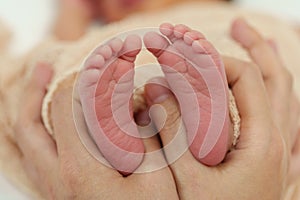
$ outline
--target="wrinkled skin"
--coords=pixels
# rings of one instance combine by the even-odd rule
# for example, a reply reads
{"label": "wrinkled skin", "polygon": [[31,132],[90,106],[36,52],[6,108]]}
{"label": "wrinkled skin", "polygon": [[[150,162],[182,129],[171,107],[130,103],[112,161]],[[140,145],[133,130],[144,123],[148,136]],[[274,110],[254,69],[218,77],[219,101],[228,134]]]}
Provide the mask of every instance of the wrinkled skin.
{"label": "wrinkled skin", "polygon": [[[45,197],[50,199],[73,198],[83,199],[100,198],[146,199],[146,197],[164,199],[176,198],[189,199],[202,197],[206,199],[216,198],[229,199],[262,199],[278,199],[283,195],[286,184],[287,174],[292,173],[294,177],[299,175],[299,169],[290,157],[299,158],[299,149],[292,146],[299,143],[299,132],[290,130],[299,130],[297,125],[285,122],[299,121],[299,104],[292,91],[292,77],[278,59],[276,52],[265,40],[243,21],[239,20],[234,23],[232,30],[232,36],[248,51],[255,64],[247,63],[231,58],[224,58],[227,80],[235,96],[242,120],[241,129],[241,137],[236,149],[228,154],[224,163],[214,168],[207,167],[196,161],[189,151],[169,167],[152,173],[138,175],[134,174],[124,179],[116,170],[105,167],[99,163],[89,154],[81,143],[76,133],[71,113],[71,96],[72,86],[68,84],[54,96],[52,115],[56,139],[55,143],[45,130],[41,120],[41,106],[47,84],[51,78],[51,70],[46,66],[39,66],[34,73],[24,96],[24,103],[20,111],[20,117],[16,125],[16,132],[17,143],[24,156],[23,161],[27,174],[40,190]],[[176,131],[180,118],[177,106],[173,97],[169,95],[167,99],[160,103],[169,114],[169,118],[164,128],[160,133],[163,144],[172,138],[172,134]],[[160,147],[155,139],[151,139],[147,145],[149,151]],[[149,84],[146,92],[150,103],[155,92]],[[152,118],[156,123],[160,118]],[[277,96],[283,97],[277,102]],[[296,171],[288,170],[289,166]],[[164,91],[155,95],[163,95]],[[298,111],[293,114],[289,110]],[[168,151],[165,158],[168,160]],[[110,183],[108,188],[106,183]]]}

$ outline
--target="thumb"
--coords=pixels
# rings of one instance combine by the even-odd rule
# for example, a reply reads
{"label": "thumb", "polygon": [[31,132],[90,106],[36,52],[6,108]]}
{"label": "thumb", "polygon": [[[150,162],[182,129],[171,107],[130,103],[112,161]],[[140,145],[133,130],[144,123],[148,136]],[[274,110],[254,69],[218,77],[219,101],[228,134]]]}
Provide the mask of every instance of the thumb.
{"label": "thumb", "polygon": [[[170,132],[174,131],[176,134],[176,130],[178,127],[178,122],[180,118],[180,114],[176,100],[172,92],[168,88],[168,84],[164,78],[160,77],[157,77],[152,79],[146,84],[145,89],[145,98],[147,103],[149,107],[149,113],[156,127],[161,134],[164,132]],[[166,144],[172,138],[171,133],[164,138]]]}
{"label": "thumb", "polygon": [[42,102],[46,93],[47,86],[51,79],[53,73],[51,68],[49,64],[43,63],[38,63],[35,69],[34,70],[23,97],[23,103],[21,104],[26,105],[21,107],[21,112],[19,113],[23,113],[27,116],[21,119],[26,119],[30,122],[35,121],[40,121],[41,119],[41,112]]}
{"label": "thumb", "polygon": [[185,129],[181,117],[178,104],[172,92],[168,89],[168,85],[165,79],[160,77],[149,80],[145,87],[145,98],[150,108],[149,112],[151,117],[160,135],[167,161],[171,168],[182,169],[180,166],[184,166],[187,162],[191,162],[196,161],[188,149],[188,144]]}

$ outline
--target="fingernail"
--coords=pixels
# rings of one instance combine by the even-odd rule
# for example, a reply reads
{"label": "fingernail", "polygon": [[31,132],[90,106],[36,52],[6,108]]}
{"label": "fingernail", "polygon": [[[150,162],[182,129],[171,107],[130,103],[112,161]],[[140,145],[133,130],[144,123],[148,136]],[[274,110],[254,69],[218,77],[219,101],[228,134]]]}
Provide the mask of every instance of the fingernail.
{"label": "fingernail", "polygon": [[155,87],[154,85],[152,86],[153,90],[149,91],[148,89],[147,95],[153,103],[161,103],[171,96],[171,92],[166,88],[162,86],[156,85]]}
{"label": "fingernail", "polygon": [[146,86],[146,94],[150,101],[154,103],[161,103],[171,96],[172,94],[172,93],[168,88],[166,81],[162,78],[154,78],[156,79],[151,79],[151,80]]}

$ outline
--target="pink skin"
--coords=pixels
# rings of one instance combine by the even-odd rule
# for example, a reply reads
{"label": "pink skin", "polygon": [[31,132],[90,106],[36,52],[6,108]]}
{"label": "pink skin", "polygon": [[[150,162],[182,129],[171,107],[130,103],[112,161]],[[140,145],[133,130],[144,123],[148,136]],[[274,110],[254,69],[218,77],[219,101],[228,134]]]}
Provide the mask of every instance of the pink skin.
{"label": "pink skin", "polygon": [[[195,158],[202,163],[208,165],[218,165],[224,158],[228,148],[229,128],[228,102],[227,83],[225,72],[220,56],[211,44],[206,40],[202,34],[183,25],[172,26],[171,24],[163,24],[160,28],[161,33],[166,37],[154,32],[146,34],[144,38],[144,42],[149,51],[157,57],[158,61],[161,65],[170,88],[175,95],[179,103],[181,109],[181,113],[187,130],[187,135],[191,151]],[[209,129],[209,123],[213,120],[218,122]],[[209,79],[215,83],[208,88]],[[200,75],[198,69],[204,69],[204,73]],[[197,108],[200,113],[200,120],[197,116]],[[191,101],[194,94],[196,101]],[[197,66],[192,68],[191,62]],[[189,82],[190,86],[187,86],[186,80]],[[174,74],[174,70],[178,72]],[[191,91],[188,87],[192,87]],[[218,127],[221,129],[213,129]],[[215,108],[213,111],[213,105]]]}
{"label": "pink skin", "polygon": [[[182,117],[187,129],[187,135],[191,151],[197,160],[208,165],[217,165],[224,159],[228,146],[229,123],[227,93],[227,83],[223,66],[220,55],[204,37],[201,33],[191,30],[182,24],[175,27],[169,24],[165,24],[161,26],[162,35],[152,32],[145,35],[144,42],[149,51],[155,55],[162,66],[164,72],[168,83],[172,91],[176,96],[181,107]],[[138,36],[132,35],[126,38],[124,42],[119,39],[115,39],[96,49],[86,61],[79,80],[79,93],[86,122],[92,136],[101,152],[111,165],[123,174],[127,175],[135,171],[143,159],[144,147],[142,139],[140,139],[137,127],[133,120],[132,101],[131,97],[133,89],[134,70],[134,62],[141,49],[141,41]],[[213,125],[212,132],[209,128],[210,121],[216,121],[214,117],[222,119],[217,125]],[[208,89],[209,80],[204,78],[207,74],[213,82],[212,90]],[[187,61],[191,61],[197,66],[195,68]],[[201,76],[198,69],[205,69]],[[200,121],[196,115],[201,113]],[[217,109],[213,109],[217,102]],[[220,127],[219,131],[213,127]],[[180,72],[174,74],[174,70]]]}
{"label": "pink skin", "polygon": [[143,159],[144,149],[143,141],[141,140],[136,126],[133,119],[132,101],[131,96],[133,91],[134,63],[136,56],[141,51],[141,40],[138,36],[132,35],[126,38],[124,42],[119,39],[114,39],[107,44],[96,49],[90,57],[86,60],[84,68],[80,76],[79,85],[79,93],[85,119],[91,134],[101,152],[110,164],[124,175],[132,173],[141,163]]}

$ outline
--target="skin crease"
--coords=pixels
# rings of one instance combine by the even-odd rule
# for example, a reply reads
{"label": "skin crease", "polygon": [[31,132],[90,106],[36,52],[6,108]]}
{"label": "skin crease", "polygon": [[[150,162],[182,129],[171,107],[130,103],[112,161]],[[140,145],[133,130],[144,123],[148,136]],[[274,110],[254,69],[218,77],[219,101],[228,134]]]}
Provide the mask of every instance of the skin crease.
{"label": "skin crease", "polygon": [[[181,114],[187,129],[190,150],[193,154],[200,162],[209,166],[215,166],[222,162],[228,150],[227,145],[232,143],[229,136],[234,134],[228,127],[230,123],[228,109],[221,110],[229,104],[227,103],[228,94],[220,92],[216,88],[228,87],[226,77],[223,66],[220,61],[221,57],[215,48],[206,40],[202,34],[183,25],[174,25],[165,23],[160,26],[160,32],[170,40],[168,41],[158,33],[147,33],[144,37],[144,43],[147,49],[156,57],[158,62],[163,66],[168,66],[180,72],[180,76],[169,69],[162,67],[166,80],[172,91],[179,98],[177,98],[182,110]],[[223,117],[223,112],[225,111],[223,124],[218,122],[212,127],[216,128],[220,124],[220,132],[215,131],[208,131],[209,121],[214,121],[217,115],[210,115],[211,109],[215,104],[205,97],[209,95],[217,103],[220,108],[217,112],[219,118]],[[193,126],[197,114],[193,113],[195,103],[199,105],[199,112],[202,113],[200,123],[195,138],[191,138],[193,134],[195,126]],[[187,60],[192,60],[198,67],[195,71],[185,60],[169,52],[175,52],[181,55]],[[210,82],[207,76],[210,76],[210,80],[213,80],[215,88],[211,88],[210,94],[207,93],[206,84]],[[200,157],[201,147],[211,148],[205,156]],[[191,99],[187,101],[188,98],[192,98],[189,94],[197,94],[197,102],[193,102]],[[204,69],[216,69],[213,73],[205,73]],[[191,92],[185,82],[187,79],[193,88]],[[202,74],[206,79],[196,75],[199,75],[197,69],[202,69]],[[216,140],[205,141],[204,136],[211,139],[216,137]],[[222,82],[217,82],[220,73]],[[203,53],[203,48],[205,48],[206,53]],[[184,81],[180,78],[184,76]],[[162,52],[160,49],[166,49]],[[191,37],[193,39],[186,39]],[[199,49],[195,47],[200,47]],[[212,68],[213,66],[217,68]]]}
{"label": "skin crease", "polygon": [[[192,154],[188,151],[174,163],[170,164],[176,182],[180,199],[261,199],[263,193],[264,199],[278,199],[282,194],[286,170],[286,165],[281,165],[282,159],[286,159],[285,152],[281,138],[276,129],[265,135],[272,145],[263,145],[263,148],[255,149],[260,145],[254,144],[257,142],[255,138],[250,139],[249,135],[257,137],[257,134],[267,133],[269,128],[265,126],[266,130],[253,130],[245,128],[237,150],[229,153],[225,162],[217,167],[210,168],[200,164],[193,158]],[[172,123],[166,123],[165,129],[160,132],[163,144],[167,143],[173,137],[172,132],[174,133],[176,129]],[[174,116],[179,115],[178,111],[174,110],[170,104],[174,103],[171,100],[161,103],[167,111]],[[267,187],[275,188],[272,192],[264,193]],[[242,64],[235,60],[231,60],[230,62]],[[167,160],[170,152],[172,156],[172,151],[166,153]],[[245,138],[250,140],[243,144]],[[223,186],[231,182],[227,188]],[[244,73],[244,74],[250,76],[252,73]],[[270,138],[272,134],[274,138]],[[268,175],[265,171],[269,171]],[[256,180],[252,179],[256,176]],[[258,157],[257,153],[261,154]]]}
{"label": "skin crease", "polygon": [[[142,161],[144,149],[142,142],[139,138],[128,136],[125,132],[132,134],[139,136],[139,132],[135,125],[130,127],[131,118],[130,114],[125,114],[128,108],[126,96],[130,97],[132,95],[134,74],[130,73],[128,77],[124,79],[124,76],[129,70],[134,68],[134,61],[141,48],[141,38],[132,34],[122,41],[115,39],[110,41],[104,46],[100,46],[88,58],[79,79],[79,94],[82,107],[83,113],[91,134],[99,149],[110,164],[124,175],[129,174],[134,171]],[[233,135],[233,131],[230,132],[228,127],[230,123],[228,109],[227,93],[218,92],[207,94],[202,91],[205,91],[206,86],[203,80],[193,68],[176,55],[167,53],[173,48],[179,52],[190,52],[192,53],[182,54],[188,60],[199,55],[203,56],[194,63],[202,68],[209,68],[214,70],[213,77],[210,78],[217,87],[225,89],[227,83],[223,65],[220,61],[221,57],[219,54],[207,40],[203,38],[197,38],[202,34],[182,25],[174,26],[170,24],[162,24],[161,29],[162,34],[165,26],[169,27],[172,34],[168,37],[174,37],[174,43],[170,44],[160,35],[148,33],[143,39],[146,46],[155,56],[159,57],[158,62],[162,65],[167,65],[176,70],[180,70],[180,77],[184,75],[186,81],[187,79],[194,89],[188,93],[188,97],[192,94],[197,94],[197,102],[193,105],[185,100],[187,97],[186,93],[189,89],[184,82],[179,83],[180,78],[172,76],[175,74],[165,71],[166,79],[173,90],[173,92],[177,92],[178,101],[181,103],[183,120],[189,132],[188,137],[190,141],[190,149],[194,156],[200,162],[209,166],[215,166],[223,161],[227,151],[230,149],[232,142],[230,135]],[[220,131],[214,131],[206,132],[208,128],[210,119],[210,99],[206,98],[206,95],[212,95],[211,97],[217,103],[219,110],[214,111],[219,114],[213,115],[212,120],[224,117],[226,121],[218,122],[214,126],[220,125]],[[201,47],[205,45],[206,54],[197,52],[192,48],[192,43],[189,44],[183,39],[190,34],[194,34],[193,41]],[[196,104],[202,114],[200,126],[192,127],[186,124],[196,118],[197,111],[187,112],[195,109]],[[113,111],[111,105],[113,90],[118,91],[117,110]],[[110,63],[110,57],[116,53],[121,56],[115,61],[105,70],[105,62]],[[201,157],[199,155],[202,144],[207,145],[208,152],[205,156]],[[166,44],[169,49],[165,51],[159,56],[152,48],[162,49]],[[195,127],[198,131],[195,139],[190,139]],[[180,66],[172,65],[174,60],[177,62],[183,61]],[[123,124],[121,129],[115,121],[118,115],[119,124]],[[215,80],[218,79],[220,74],[222,74],[221,81],[217,84]],[[117,90],[113,84],[117,81],[120,88]],[[150,46],[155,40],[158,46]],[[204,140],[204,137],[210,138],[210,141]],[[99,124],[102,127],[103,131],[98,128]],[[119,82],[120,77],[125,80]],[[124,56],[121,52],[127,52]],[[185,89],[179,86],[177,85],[185,86]],[[134,152],[139,153],[138,155],[132,153]],[[106,56],[104,52],[109,52]],[[128,111],[132,113],[132,108]],[[216,138],[216,140],[211,140],[211,138]],[[128,128],[124,132],[124,128]]]}
{"label": "skin crease", "polygon": [[[291,77],[288,72],[278,61],[267,42],[250,27],[242,21],[238,21],[233,24],[232,34],[235,39],[242,44],[252,57],[256,64],[243,62],[232,58],[224,58],[228,82],[233,90],[242,119],[241,138],[236,150],[229,153],[224,163],[217,167],[209,168],[198,163],[188,151],[178,160],[167,168],[152,173],[138,175],[134,174],[126,178],[121,177],[119,173],[100,164],[93,159],[80,142],[74,129],[74,125],[70,112],[70,103],[72,86],[66,83],[61,91],[56,94],[53,109],[53,114],[56,142],[53,141],[43,127],[40,114],[42,101],[45,94],[47,84],[51,78],[51,71],[48,66],[39,65],[34,73],[24,96],[24,103],[20,111],[20,117],[15,127],[17,142],[23,155],[23,161],[26,172],[33,182],[39,187],[42,194],[49,199],[58,199],[71,198],[78,199],[105,198],[116,199],[120,198],[141,199],[145,196],[162,199],[176,199],[177,195],[182,199],[229,199],[279,199],[283,192],[288,171],[290,146],[290,131],[282,131],[286,129],[291,129],[295,127],[282,125],[279,121],[296,118],[298,120],[300,116],[291,116],[290,109],[299,111],[299,104],[290,104],[293,94],[291,87]],[[160,134],[163,143],[167,142],[177,128],[179,113],[173,99],[171,96],[161,103],[170,115],[165,127]],[[269,95],[283,92],[281,102],[277,104]],[[146,145],[150,151],[158,147],[157,140],[153,139]],[[239,38],[237,32],[241,31],[249,37]],[[280,115],[271,112],[275,109],[282,109]],[[256,55],[269,55],[262,57],[251,55],[256,51],[261,52]],[[287,89],[282,90],[272,84],[279,84]],[[149,85],[147,93],[154,93]],[[299,151],[292,151],[298,153],[293,155],[299,157]],[[271,66],[269,62],[276,64]],[[240,92],[245,90],[249,93]],[[95,188],[95,184],[100,187]],[[35,138],[34,142],[31,138]]]}
{"label": "skin crease", "polygon": [[[45,84],[49,80],[51,71],[48,65],[39,65],[36,69],[33,77],[28,86],[28,91],[32,91],[33,96],[26,97],[28,103],[21,113],[27,113],[34,108],[27,116],[23,115],[19,117],[24,118],[23,123],[16,126],[17,131],[18,143],[24,154],[24,166],[27,171],[30,178],[37,186],[45,198],[50,199],[145,199],[178,199],[175,184],[170,169],[166,168],[150,173],[138,174],[134,174],[127,178],[125,178],[118,172],[101,164],[89,154],[81,142],[77,133],[72,116],[72,107],[73,79],[65,81],[60,91],[56,93],[54,97],[52,114],[54,119],[53,123],[56,137],[55,143],[46,132],[41,123],[41,119],[39,115],[40,107],[33,106],[36,104],[41,104],[45,90]],[[149,138],[143,141],[147,152],[153,151],[161,147],[155,138]],[[30,136],[36,137],[34,141],[29,138],[27,131],[33,134]],[[163,155],[156,160],[164,159]],[[38,153],[41,148],[43,153]],[[40,78],[42,74],[44,79]],[[36,111],[35,115],[32,111]]]}
{"label": "skin crease", "polygon": [[[124,175],[131,174],[139,166],[143,159],[144,155],[144,145],[142,141],[139,137],[140,134],[136,125],[131,123],[133,116],[132,101],[128,102],[131,97],[134,86],[133,82],[134,76],[133,72],[135,59],[141,49],[142,43],[141,38],[135,35],[129,35],[124,41],[116,39],[111,40],[106,45],[98,47],[86,61],[84,69],[80,75],[78,87],[78,92],[85,120],[92,136],[98,148],[110,164]],[[110,63],[115,54],[119,55],[118,59],[111,63],[107,69],[105,63]],[[111,108],[114,104],[117,109]],[[118,91],[116,96],[112,95]],[[110,55],[105,55],[108,51]],[[129,133],[136,136],[127,135]],[[113,100],[118,103],[112,103]],[[128,116],[126,113],[128,110]],[[120,116],[117,118],[114,116]]]}

